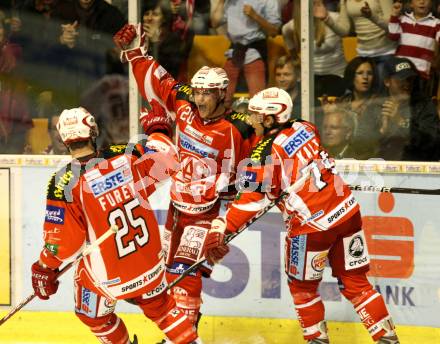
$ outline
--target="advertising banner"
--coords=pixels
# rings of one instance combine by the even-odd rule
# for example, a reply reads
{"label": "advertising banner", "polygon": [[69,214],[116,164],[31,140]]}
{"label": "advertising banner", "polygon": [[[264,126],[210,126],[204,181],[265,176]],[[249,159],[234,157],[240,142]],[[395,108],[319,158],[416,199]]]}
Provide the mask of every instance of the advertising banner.
{"label": "advertising banner", "polygon": [[[382,194],[356,191],[355,195],[361,205],[366,240],[371,257],[371,268],[369,279],[376,289],[381,292],[396,323],[440,327],[440,253],[440,224],[439,195]],[[208,315],[291,318],[296,318],[284,271],[284,227],[279,212],[274,209],[231,242],[231,251],[221,264],[215,267],[211,280],[204,280],[204,300],[202,312]],[[54,169],[46,167],[25,167],[22,172],[23,183],[21,208],[23,229],[22,252],[15,253],[23,256],[22,281],[24,296],[32,292],[30,284],[30,266],[37,258],[43,244],[42,227],[44,217],[46,184]],[[440,188],[440,178],[436,175],[388,174],[384,175],[363,173],[354,174],[346,172],[344,179],[351,184],[376,185],[380,182],[387,186],[393,186],[436,189]],[[346,321],[358,321],[351,304],[340,295],[336,278],[332,277],[330,268],[326,266],[320,291],[326,306],[326,316],[329,320]],[[27,309],[44,310],[73,310],[73,296],[72,275],[65,274],[59,292],[47,302],[33,302]],[[168,207],[167,186],[163,187],[151,199],[152,205],[156,209],[159,222],[163,225]],[[138,312],[138,308],[121,301],[117,310],[128,312]]]}
{"label": "advertising banner", "polygon": [[0,246],[0,305],[11,305],[11,247],[10,208],[10,172],[8,168],[0,168]]}

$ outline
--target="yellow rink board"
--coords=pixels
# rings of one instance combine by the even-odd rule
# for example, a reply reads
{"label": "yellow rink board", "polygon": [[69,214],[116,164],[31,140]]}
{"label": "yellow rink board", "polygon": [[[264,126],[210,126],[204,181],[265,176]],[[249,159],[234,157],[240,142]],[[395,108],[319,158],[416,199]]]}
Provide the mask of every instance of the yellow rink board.
{"label": "yellow rink board", "polygon": [[[305,343],[302,339],[297,320],[257,318],[212,317],[204,316],[199,326],[199,333],[205,344],[296,344]],[[35,312],[21,311],[0,327],[0,343],[12,343],[16,344],[25,343],[74,343],[78,344],[97,343],[95,339],[76,317],[73,313],[63,312]],[[363,327],[357,323],[329,322],[329,333],[333,344],[362,344],[373,343]],[[139,344],[153,344],[161,340],[162,336],[160,331],[148,320],[140,314],[120,314],[127,326],[131,335],[138,334]],[[398,333],[402,344],[440,344],[440,328],[419,327],[411,326],[398,326]],[[1,316],[5,316],[5,312],[0,312]]]}

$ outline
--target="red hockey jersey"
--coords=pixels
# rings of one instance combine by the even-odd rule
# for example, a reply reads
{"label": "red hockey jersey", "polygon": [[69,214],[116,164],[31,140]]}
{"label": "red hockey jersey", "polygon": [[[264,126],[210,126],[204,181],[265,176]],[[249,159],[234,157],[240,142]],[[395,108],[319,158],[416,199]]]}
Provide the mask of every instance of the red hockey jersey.
{"label": "red hockey jersey", "polygon": [[191,101],[192,91],[190,87],[176,82],[156,61],[149,57],[144,59],[135,59],[132,63],[133,71],[140,91],[143,97],[149,101],[155,99],[164,106],[175,120],[176,124],[176,143],[178,147],[181,166],[177,174],[172,177],[171,199],[175,207],[180,211],[191,214],[203,213],[211,209],[222,192],[230,190],[234,186],[236,171],[239,162],[248,155],[252,145],[253,129],[246,121],[246,115],[232,111],[223,118],[211,121],[205,121],[199,115],[196,105]]}
{"label": "red hockey jersey", "polygon": [[245,223],[257,214],[269,201],[278,197],[281,193],[307,173],[309,176],[301,188],[291,193],[278,204],[291,237],[302,234],[319,231],[326,231],[350,218],[355,212],[359,211],[359,206],[349,188],[336,172],[333,160],[329,158],[327,153],[321,146],[319,134],[315,126],[307,121],[295,121],[286,123],[282,129],[271,135],[267,135],[256,145],[251,154],[244,172],[240,177],[243,189],[225,214],[226,224],[229,231],[234,232]]}
{"label": "red hockey jersey", "polygon": [[97,157],[82,163],[75,160],[53,175],[48,185],[44,235],[45,246],[40,255],[40,260],[49,267],[56,268],[64,261],[73,260],[87,243],[95,241],[99,237],[112,225],[116,224],[119,228],[117,233],[103,242],[100,247],[80,261],[77,267],[75,278],[79,278],[84,286],[110,299],[123,299],[145,294],[161,293],[166,288],[164,259],[162,255],[161,240],[157,221],[148,201],[148,197],[155,191],[157,183],[163,181],[175,172],[178,167],[177,150],[166,135],[156,133],[151,135],[145,145],[113,145],[100,152]]}

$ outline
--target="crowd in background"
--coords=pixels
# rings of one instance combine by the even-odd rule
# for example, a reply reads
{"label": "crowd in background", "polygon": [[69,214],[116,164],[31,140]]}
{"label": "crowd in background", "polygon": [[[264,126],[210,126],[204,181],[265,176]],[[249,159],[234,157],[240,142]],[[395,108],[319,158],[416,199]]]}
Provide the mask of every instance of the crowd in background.
{"label": "crowd in background", "polygon": [[[311,117],[320,130],[323,143],[335,158],[440,161],[440,113],[437,100],[440,62],[438,51],[440,32],[439,5],[436,0],[313,0],[312,5],[314,36],[314,56],[313,63],[315,106]],[[82,105],[95,115],[103,131],[99,145],[122,142],[129,140],[128,73],[127,66],[120,63],[117,49],[113,46],[112,37],[127,21],[127,0],[12,0],[0,2],[0,154],[66,154],[66,150],[57,137],[55,126],[61,110]],[[142,0],[141,5],[142,28],[149,40],[149,51],[173,77],[183,82],[189,81],[188,62],[195,35],[225,35],[231,43],[224,53],[226,60],[224,67],[230,80],[226,103],[235,110],[246,112],[248,99],[260,90],[270,86],[282,87],[292,96],[293,105],[292,118],[301,118],[300,1],[292,0]],[[40,151],[34,151],[27,138],[37,119],[47,119],[47,134],[50,144]],[[268,56],[267,38],[282,35],[286,52],[279,56]],[[357,56],[349,61],[345,60],[343,37],[355,36],[357,40]],[[276,60],[273,72],[268,69],[268,58]],[[274,85],[269,85],[269,72],[274,74]]]}

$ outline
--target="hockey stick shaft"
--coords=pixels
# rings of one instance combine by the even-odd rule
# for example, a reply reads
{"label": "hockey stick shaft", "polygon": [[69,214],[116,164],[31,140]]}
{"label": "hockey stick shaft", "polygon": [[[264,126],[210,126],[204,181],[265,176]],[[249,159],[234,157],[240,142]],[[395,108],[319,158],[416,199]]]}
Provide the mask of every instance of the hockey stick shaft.
{"label": "hockey stick shaft", "polygon": [[[64,266],[57,275],[57,279],[70,269],[72,266],[91,253],[97,248],[108,238],[112,235],[117,232],[118,228],[116,225],[112,225],[107,231],[96,240],[84,249],[77,258],[73,261]],[[0,327],[4,323],[20,310],[37,296],[34,292],[33,294],[29,296],[8,312],[8,314],[3,317],[0,321]]]}
{"label": "hockey stick shaft", "polygon": [[354,191],[376,192],[389,193],[415,194],[428,195],[440,195],[440,189],[429,189],[407,188],[400,187],[372,186],[350,185],[350,189]]}
{"label": "hockey stick shaft", "polygon": [[[273,200],[262,209],[253,217],[240,227],[233,233],[225,237],[225,244],[229,243],[230,241],[238,235],[255,222],[286,197],[291,193],[301,188],[310,175],[310,170],[306,170],[308,171],[304,171],[300,179],[290,186],[282,193],[275,199]],[[170,289],[176,285],[187,276],[194,271],[203,264],[206,260],[206,258],[202,257],[185,271],[177,278],[173,281],[169,283],[167,289]]]}

